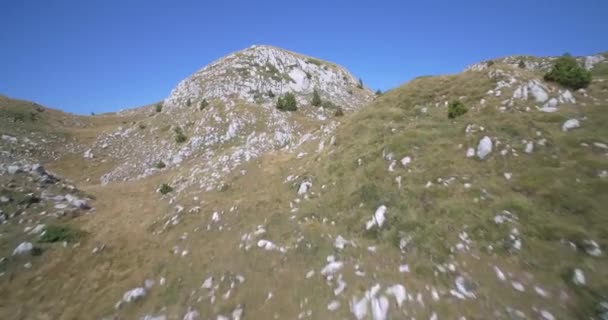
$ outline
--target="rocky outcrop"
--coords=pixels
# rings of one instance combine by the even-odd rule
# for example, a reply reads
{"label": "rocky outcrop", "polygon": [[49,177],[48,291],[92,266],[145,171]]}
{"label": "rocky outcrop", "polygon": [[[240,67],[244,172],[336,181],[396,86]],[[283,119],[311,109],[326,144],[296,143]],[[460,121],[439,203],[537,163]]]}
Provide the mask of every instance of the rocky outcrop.
{"label": "rocky outcrop", "polygon": [[210,64],[179,83],[164,102],[167,108],[185,107],[193,104],[197,105],[204,99],[218,99],[225,100],[235,97],[251,102],[273,100],[274,96],[292,92],[303,102],[308,100],[316,88],[320,94],[322,99],[328,100],[347,109],[351,109],[359,107],[370,101],[374,95],[368,88],[359,88],[359,80],[351,74],[344,68],[332,63],[309,57],[271,46],[262,46],[258,45],[226,56]]}

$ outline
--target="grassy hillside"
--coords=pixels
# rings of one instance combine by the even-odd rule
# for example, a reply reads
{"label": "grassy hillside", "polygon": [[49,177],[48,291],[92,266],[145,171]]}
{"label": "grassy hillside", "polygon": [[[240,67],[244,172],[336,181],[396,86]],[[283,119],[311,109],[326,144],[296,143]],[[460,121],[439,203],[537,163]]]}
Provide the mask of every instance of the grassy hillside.
{"label": "grassy hillside", "polygon": [[[557,84],[542,82],[543,69],[518,67],[518,59],[503,59],[480,70],[445,76],[419,78],[385,93],[360,111],[320,122],[311,106],[288,118],[308,133],[305,140],[261,153],[233,168],[225,164],[235,141],[209,147],[214,153],[207,158],[193,157],[139,180],[101,185],[95,180],[84,180],[118,161],[112,155],[123,149],[173,147],[171,125],[180,125],[188,137],[221,135],[230,125],[223,119],[250,114],[256,121],[246,122],[247,136],[267,130],[269,121],[253,106],[240,104],[227,108],[214,104],[195,114],[145,111],[82,119],[85,127],[68,131],[85,146],[117,137],[117,149],[97,147],[94,159],[66,158],[48,163],[63,175],[80,181],[84,196],[89,194],[94,211],[65,223],[86,235],[76,243],[46,245],[42,256],[11,258],[1,262],[0,318],[80,318],[137,319],[159,315],[178,320],[195,311],[204,319],[374,319],[461,319],[604,319],[607,309],[601,304],[608,301],[608,266],[605,249],[608,245],[608,198],[608,114],[608,76],[605,61],[594,65],[594,81],[584,91],[568,91]],[[558,101],[555,112],[540,111],[547,101],[537,102],[531,94],[523,98],[515,91],[538,85]],[[40,219],[28,213],[22,221],[11,219],[0,231],[11,236],[20,234],[23,225],[35,225]],[[492,152],[483,159],[466,155],[486,135],[493,143]],[[454,119],[448,119],[448,105],[458,99],[469,111]],[[140,287],[146,295],[128,303],[125,294]],[[577,118],[580,128],[563,131],[563,123]],[[165,182],[174,188],[165,195],[157,191]],[[17,241],[0,247],[7,257]],[[208,180],[222,187],[212,188],[198,182]],[[527,58],[544,67],[545,59]],[[32,262],[32,269],[23,269],[24,262]],[[25,211],[38,213],[35,205]],[[142,161],[130,156],[123,161]]]}

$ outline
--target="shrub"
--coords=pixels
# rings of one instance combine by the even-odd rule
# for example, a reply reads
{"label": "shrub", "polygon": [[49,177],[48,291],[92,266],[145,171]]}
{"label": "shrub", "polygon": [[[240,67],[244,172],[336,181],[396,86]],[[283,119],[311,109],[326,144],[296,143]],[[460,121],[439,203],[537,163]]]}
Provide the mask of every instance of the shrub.
{"label": "shrub", "polygon": [[486,60],[486,66],[489,67],[495,64],[496,63],[492,60],[488,60],[487,62]]}
{"label": "shrub", "polygon": [[357,86],[359,89],[363,89],[364,85],[363,86],[363,82],[361,78],[359,78],[359,81]]}
{"label": "shrub", "polygon": [[163,107],[162,103],[158,103],[157,105],[156,103],[155,109],[157,113],[160,113],[161,112]]}
{"label": "shrub", "polygon": [[344,115],[344,113],[341,107],[337,107],[336,111],[334,112],[334,116],[339,117],[340,117]]}
{"label": "shrub", "polygon": [[448,107],[448,118],[453,119],[457,117],[465,114],[468,110],[465,106],[461,101],[455,100],[450,103]]}
{"label": "shrub", "polygon": [[158,169],[162,169],[166,167],[166,165],[162,160],[160,161],[154,166]]}
{"label": "shrub", "polygon": [[180,127],[176,127],[175,129],[174,127],[175,137],[175,141],[178,143],[182,143],[188,140],[187,139],[187,138]]}
{"label": "shrub", "polygon": [[191,98],[187,99],[186,103],[187,107],[190,107],[191,105],[191,99],[189,99]]}
{"label": "shrub", "polygon": [[143,130],[144,128],[145,130],[146,126],[144,123],[140,123],[139,126],[139,128]]}
{"label": "shrub", "polygon": [[209,104],[206,99],[203,99],[199,104],[199,110],[202,110],[206,108]]}
{"label": "shrub", "polygon": [[54,225],[47,225],[44,232],[40,237],[39,242],[47,243],[51,243],[63,241],[70,241],[74,240],[78,238],[82,235],[82,232],[71,228],[66,226]]}
{"label": "shrub", "polygon": [[297,109],[297,103],[295,97],[292,93],[288,93],[283,96],[278,98],[277,105],[276,104],[277,109],[281,110],[282,111],[296,111]]}
{"label": "shrub", "polygon": [[381,96],[382,92],[379,88],[375,93],[375,95],[379,96],[380,94]]}
{"label": "shrub", "polygon": [[173,188],[169,185],[165,183],[163,184],[162,184],[159,190],[160,193],[164,195],[169,193],[173,191]]}
{"label": "shrub", "polygon": [[311,103],[314,106],[320,106],[322,102],[322,101],[318,92],[316,89],[314,89],[313,94],[312,100]]}
{"label": "shrub", "polygon": [[519,60],[518,67],[522,69],[525,69],[526,67],[526,65],[524,61],[523,60]]}
{"label": "shrub", "polygon": [[269,98],[274,98],[275,96],[275,95],[272,90],[268,90],[268,93],[267,94]]}
{"label": "shrub", "polygon": [[579,64],[574,57],[566,54],[556,60],[553,68],[543,77],[547,81],[557,82],[562,85],[576,90],[588,86],[592,79],[591,73]]}

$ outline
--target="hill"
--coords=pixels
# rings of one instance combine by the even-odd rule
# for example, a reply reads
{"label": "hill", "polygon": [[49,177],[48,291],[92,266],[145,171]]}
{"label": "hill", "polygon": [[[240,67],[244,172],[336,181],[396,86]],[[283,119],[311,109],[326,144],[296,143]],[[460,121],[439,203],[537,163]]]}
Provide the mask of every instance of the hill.
{"label": "hill", "polygon": [[[460,74],[415,79],[372,100],[369,90],[356,88],[355,77],[343,84],[344,97],[326,92],[319,77],[313,86],[291,86],[301,104],[297,112],[280,112],[274,106],[277,97],[257,100],[240,85],[249,81],[239,77],[215,78],[254,56],[280,56],[289,52],[271,47],[255,47],[220,60],[178,84],[157,113],[154,105],[117,114],[80,118],[84,126],[58,127],[80,145],[76,154],[59,145],[52,147],[61,156],[42,161],[56,179],[50,187],[36,166],[3,162],[2,191],[11,200],[1,208],[10,216],[2,226],[2,275],[0,314],[3,318],[204,319],[340,318],[371,319],[442,319],[446,317],[472,319],[605,319],[608,289],[605,250],[608,241],[607,200],[602,195],[608,193],[608,131],[604,109],[608,103],[608,54],[578,58],[595,76],[588,88],[575,91],[542,79],[555,58],[507,57],[473,65]],[[345,115],[341,117],[307,103],[315,86],[331,103],[344,105]],[[34,244],[36,256],[11,254],[23,240]],[[459,100],[469,111],[454,119],[448,118],[448,107]],[[15,138],[22,140],[21,123],[10,125]],[[258,91],[274,90],[262,75]],[[349,89],[362,98],[351,106]],[[298,61],[299,70],[319,70]],[[260,75],[261,71],[254,63],[250,74]],[[201,109],[196,105],[205,98],[210,104]],[[180,129],[187,141],[175,141]],[[310,59],[291,53],[287,59]],[[28,193],[41,200],[33,203]]]}

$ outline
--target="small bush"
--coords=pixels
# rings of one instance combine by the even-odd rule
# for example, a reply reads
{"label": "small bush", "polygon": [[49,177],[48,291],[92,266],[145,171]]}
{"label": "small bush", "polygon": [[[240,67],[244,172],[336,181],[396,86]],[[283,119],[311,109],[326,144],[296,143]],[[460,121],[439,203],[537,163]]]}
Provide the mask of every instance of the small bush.
{"label": "small bush", "polygon": [[311,101],[311,105],[316,106],[320,106],[322,103],[321,97],[316,89],[314,89],[313,94],[313,96]]}
{"label": "small bush", "polygon": [[288,93],[283,96],[278,98],[277,105],[276,104],[277,109],[281,110],[282,111],[297,111],[297,103],[295,97],[292,93]]}
{"label": "small bush", "polygon": [[191,105],[191,99],[189,99],[191,98],[187,99],[186,103],[187,107],[190,107]]}
{"label": "small bush", "polygon": [[159,190],[160,193],[164,195],[169,193],[173,191],[173,188],[169,185],[165,183],[163,184],[162,184]]}
{"label": "small bush", "polygon": [[339,117],[340,117],[344,115],[344,113],[341,107],[337,107],[336,111],[334,112],[334,116]]}
{"label": "small bush", "polygon": [[269,98],[274,98],[275,96],[275,95],[272,90],[268,90],[267,94]]}
{"label": "small bush", "polygon": [[166,165],[162,160],[160,161],[154,166],[158,169],[162,169],[166,167]]}
{"label": "small bush", "polygon": [[140,123],[139,125],[139,129],[143,129],[142,130],[146,128],[146,125],[144,123]]}
{"label": "small bush", "polygon": [[518,67],[522,69],[525,69],[526,67],[526,65],[524,61],[523,60],[519,60]]}
{"label": "small bush", "polygon": [[66,241],[69,242],[77,239],[83,234],[82,231],[77,230],[66,226],[56,225],[47,225],[44,232],[40,237],[39,242],[46,243],[50,243]]}
{"label": "small bush", "polygon": [[178,143],[182,143],[186,141],[187,141],[187,136],[185,135],[180,127],[176,127],[175,129],[174,127],[175,137],[175,141]]}
{"label": "small bush", "polygon": [[468,110],[461,101],[455,100],[450,103],[448,107],[448,118],[453,119],[460,116],[465,114]]}
{"label": "small bush", "polygon": [[590,82],[592,77],[590,72],[580,65],[575,58],[569,55],[564,55],[556,60],[553,68],[543,77],[547,81],[556,82],[564,86],[569,87],[575,90],[587,87]]}
{"label": "small bush", "polygon": [[156,103],[155,109],[157,113],[163,112],[162,111],[163,107],[162,103],[158,103],[157,105]]}
{"label": "small bush", "polygon": [[496,63],[492,60],[488,60],[487,62],[486,60],[486,66],[489,67],[495,64]]}
{"label": "small bush", "polygon": [[206,108],[209,104],[207,100],[205,99],[203,99],[199,104],[199,110],[202,110]]}
{"label": "small bush", "polygon": [[357,86],[359,89],[363,89],[364,85],[363,86],[363,82],[361,78],[359,78],[359,81]]}
{"label": "small bush", "polygon": [[380,94],[381,96],[382,92],[379,88],[375,93],[375,95],[379,96]]}

